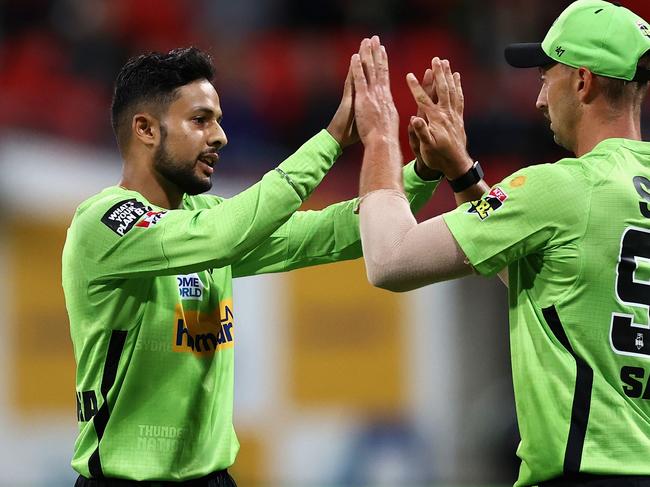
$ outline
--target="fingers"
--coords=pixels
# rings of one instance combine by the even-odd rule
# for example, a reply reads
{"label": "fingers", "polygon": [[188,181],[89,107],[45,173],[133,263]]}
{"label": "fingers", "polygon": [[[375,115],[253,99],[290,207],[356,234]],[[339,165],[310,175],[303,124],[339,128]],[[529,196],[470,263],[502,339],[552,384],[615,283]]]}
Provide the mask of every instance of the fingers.
{"label": "fingers", "polygon": [[458,111],[462,116],[464,109],[464,96],[461,81],[461,76],[459,72],[453,73],[453,77],[456,88],[456,96],[458,101],[457,106]]}
{"label": "fingers", "polygon": [[432,68],[434,79],[434,81],[438,97],[438,103],[444,108],[448,108],[450,105],[449,88],[445,74],[444,61],[448,66],[448,61],[435,57],[432,61]]}
{"label": "fingers", "polygon": [[449,94],[450,106],[455,109],[457,109],[458,102],[456,90],[456,86],[453,75],[451,70],[449,61],[445,59],[442,61],[443,71],[447,85]]}
{"label": "fingers", "polygon": [[424,74],[422,84],[423,88],[428,95],[434,103],[437,103],[437,96],[434,81],[433,72],[431,68],[427,68]]}
{"label": "fingers", "polygon": [[368,87],[377,84],[383,88],[387,88],[390,93],[389,86],[390,86],[388,64],[388,59],[385,47],[381,45],[379,37],[375,35],[371,38],[363,39],[360,47],[359,54]]}
{"label": "fingers", "polygon": [[376,75],[379,75],[382,68],[382,58],[380,49],[381,45],[379,39],[380,38],[376,35],[370,39],[370,48],[374,65],[376,70]]}
{"label": "fingers", "polygon": [[429,146],[435,145],[431,133],[427,124],[425,120],[419,117],[413,117],[411,120],[411,124],[419,142]]}
{"label": "fingers", "polygon": [[433,78],[432,91],[436,93],[428,93],[434,102],[440,104],[441,108],[450,108],[462,114],[464,107],[464,98],[459,73],[452,73],[450,65],[447,59],[442,60],[436,57],[432,59],[432,70]]}
{"label": "fingers", "polygon": [[430,95],[430,91],[433,87],[433,73],[432,69],[428,68],[425,71],[423,78],[422,85],[426,92]]}
{"label": "fingers", "polygon": [[[435,90],[433,84],[433,73],[431,69],[427,68],[423,76],[422,83],[423,88],[427,94],[431,99],[433,103],[436,103],[438,97],[434,98],[435,94]],[[416,116],[423,118],[426,116],[418,104]]]}
{"label": "fingers", "polygon": [[349,97],[353,97],[354,95],[353,77],[352,72],[352,64],[351,62],[347,73],[346,78],[344,83],[343,98]]}
{"label": "fingers", "polygon": [[373,36],[372,40],[367,38],[362,41],[359,52],[351,57],[351,65],[354,82],[354,118],[360,139],[365,143],[372,137],[388,137],[397,141],[399,128],[399,117],[391,96],[388,71],[388,62],[385,50],[381,44],[378,36]]}
{"label": "fingers", "polygon": [[434,105],[428,94],[425,91],[413,73],[408,73],[406,77],[407,84],[418,107],[422,111],[424,115],[429,116],[431,111],[434,107]]}
{"label": "fingers", "polygon": [[370,39],[365,38],[362,42],[360,47],[359,54],[361,61],[366,80],[368,85],[374,85],[376,81],[376,70],[372,50],[372,43]]}
{"label": "fingers", "polygon": [[416,156],[419,156],[419,140],[415,132],[413,125],[413,121],[416,117],[411,117],[410,121],[407,127],[408,138],[409,140],[409,144]]}
{"label": "fingers", "polygon": [[377,70],[377,79],[378,83],[385,87],[389,87],[390,85],[389,73],[388,64],[388,59],[385,47],[379,44],[379,38],[375,36],[373,39],[376,39],[376,46],[373,47],[373,53],[376,53],[377,58],[376,62]]}
{"label": "fingers", "polygon": [[363,96],[367,94],[368,84],[361,60],[360,55],[356,53],[352,55],[350,67],[352,73],[353,79],[353,83],[354,89],[356,93]]}

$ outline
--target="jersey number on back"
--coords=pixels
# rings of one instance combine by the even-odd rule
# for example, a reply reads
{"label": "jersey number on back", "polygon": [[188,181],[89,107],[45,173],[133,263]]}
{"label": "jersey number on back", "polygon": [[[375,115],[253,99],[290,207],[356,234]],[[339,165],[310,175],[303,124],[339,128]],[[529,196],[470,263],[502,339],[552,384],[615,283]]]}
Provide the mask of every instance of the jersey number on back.
{"label": "jersey number on back", "polygon": [[[642,228],[634,227],[627,227],[623,233],[617,268],[616,289],[616,295],[619,302],[629,306],[645,308],[646,312],[645,324],[634,323],[634,314],[612,313],[612,317],[610,337],[612,347],[618,354],[645,357],[650,357],[650,280],[638,279],[637,272],[640,262],[645,261],[650,263],[650,231]],[[650,179],[638,176],[633,181],[637,192],[646,202],[640,202],[639,207],[641,214],[646,217],[650,217],[648,205],[650,201],[650,194],[646,188],[650,189]]]}
{"label": "jersey number on back", "polygon": [[[650,232],[641,228],[629,227],[624,231],[621,243],[621,250],[617,267],[616,294],[619,301],[626,305],[646,308],[646,315],[650,307],[650,282],[638,280],[635,276],[639,259],[650,261]],[[615,351],[623,355],[650,356],[650,328],[645,324],[634,323],[634,315],[613,312],[612,316],[611,331],[611,343]]]}

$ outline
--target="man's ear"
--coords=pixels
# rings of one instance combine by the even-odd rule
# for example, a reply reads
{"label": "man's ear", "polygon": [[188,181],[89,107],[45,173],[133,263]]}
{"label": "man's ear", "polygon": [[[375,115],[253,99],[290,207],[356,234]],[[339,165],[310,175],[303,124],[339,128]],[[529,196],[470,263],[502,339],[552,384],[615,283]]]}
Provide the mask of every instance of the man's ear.
{"label": "man's ear", "polygon": [[146,112],[141,112],[134,115],[132,119],[132,130],[133,136],[147,147],[157,147],[160,140],[160,123],[157,118]]}
{"label": "man's ear", "polygon": [[596,89],[594,75],[588,68],[581,67],[575,70],[576,76],[575,83],[577,95],[580,102],[586,104],[590,103],[596,97]]}

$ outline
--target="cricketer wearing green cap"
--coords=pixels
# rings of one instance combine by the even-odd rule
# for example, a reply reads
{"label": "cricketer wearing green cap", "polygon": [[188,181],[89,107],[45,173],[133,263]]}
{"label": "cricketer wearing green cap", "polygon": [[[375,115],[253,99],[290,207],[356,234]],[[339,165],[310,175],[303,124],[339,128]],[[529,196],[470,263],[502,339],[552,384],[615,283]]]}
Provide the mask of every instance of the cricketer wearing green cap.
{"label": "cricketer wearing green cap", "polygon": [[[364,47],[352,64],[356,92],[354,117],[365,149],[361,177],[360,225],[364,255],[369,281],[378,286],[399,292],[474,273],[490,277],[498,273],[509,285],[510,340],[515,398],[521,441],[517,453],[522,462],[516,486],[650,487],[650,144],[641,140],[641,106],[647,91],[650,32],[647,22],[623,7],[601,0],[580,0],[570,5],[557,19],[541,43],[510,45],[505,58],[516,67],[538,67],[542,85],[535,105],[549,121],[556,142],[571,151],[576,157],[526,167],[490,188],[483,181],[466,149],[460,75],[451,71],[447,60],[432,59],[437,97],[431,97],[413,74],[406,78],[422,116],[411,120],[425,164],[446,174],[456,192],[485,191],[482,196],[450,212],[418,224],[411,215],[400,184],[401,155],[397,138],[396,114],[390,94],[385,51],[374,44],[369,55]],[[465,167],[466,174],[449,176],[446,167]],[[482,325],[478,309],[474,326]]]}
{"label": "cricketer wearing green cap", "polygon": [[646,21],[622,6],[600,0],[581,0],[573,3],[558,17],[541,43],[512,44],[505,49],[506,60],[513,66],[522,68],[546,66],[558,62],[574,68],[587,67],[594,74],[612,78],[645,82],[650,79],[650,73],[637,65],[639,59],[650,47],[650,28]]}

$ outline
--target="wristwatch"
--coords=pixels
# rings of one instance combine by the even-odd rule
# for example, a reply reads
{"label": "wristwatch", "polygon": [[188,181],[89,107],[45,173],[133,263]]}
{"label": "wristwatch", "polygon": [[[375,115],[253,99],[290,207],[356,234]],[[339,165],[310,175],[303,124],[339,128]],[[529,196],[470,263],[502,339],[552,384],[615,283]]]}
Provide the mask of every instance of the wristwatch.
{"label": "wristwatch", "polygon": [[484,173],[478,161],[476,161],[470,169],[466,173],[459,177],[455,179],[451,180],[447,179],[453,191],[456,193],[462,192],[480,181],[483,177]]}

